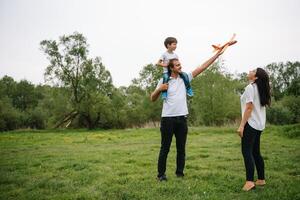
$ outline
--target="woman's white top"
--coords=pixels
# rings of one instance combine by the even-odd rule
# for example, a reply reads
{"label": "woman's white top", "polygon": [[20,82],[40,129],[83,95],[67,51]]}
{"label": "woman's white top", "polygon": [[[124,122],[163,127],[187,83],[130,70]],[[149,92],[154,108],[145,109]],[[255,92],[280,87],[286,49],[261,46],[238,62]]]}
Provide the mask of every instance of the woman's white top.
{"label": "woman's white top", "polygon": [[245,89],[245,90],[240,99],[241,100],[241,104],[242,116],[243,117],[246,108],[246,104],[250,102],[252,102],[253,106],[253,111],[252,109],[251,115],[248,120],[248,124],[253,128],[261,131],[265,128],[266,118],[266,110],[265,106],[261,106],[260,101],[260,99],[258,89],[256,83],[250,83]]}

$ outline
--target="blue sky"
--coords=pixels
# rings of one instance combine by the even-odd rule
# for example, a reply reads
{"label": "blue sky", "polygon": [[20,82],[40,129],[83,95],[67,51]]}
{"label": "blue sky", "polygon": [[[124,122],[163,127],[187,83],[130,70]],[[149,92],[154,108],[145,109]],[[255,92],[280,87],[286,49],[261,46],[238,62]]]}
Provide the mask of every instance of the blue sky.
{"label": "blue sky", "polygon": [[163,42],[166,37],[173,36],[178,39],[178,47],[176,51],[183,65],[184,71],[190,71],[203,62],[212,55],[211,44],[221,43],[230,38],[233,33],[237,34],[238,43],[222,55],[228,70],[233,73],[238,72],[246,72],[253,68],[261,67],[272,62],[300,61],[300,28],[299,23],[300,15],[299,11],[300,1],[294,0],[246,0],[242,1],[236,0],[187,0],[183,1],[177,0],[130,0],[126,1],[118,0],[103,0],[97,1],[87,0],[83,1],[75,0],[0,0],[0,77],[8,75],[17,80],[26,79],[36,84],[44,82],[43,74],[48,62],[45,56],[40,49],[39,42],[45,39],[55,39],[64,34],[70,34],[76,31],[84,34],[90,46],[90,57],[100,56],[107,69],[111,72],[115,86],[128,86],[133,78],[137,78],[139,72],[146,64],[155,63],[165,50]]}

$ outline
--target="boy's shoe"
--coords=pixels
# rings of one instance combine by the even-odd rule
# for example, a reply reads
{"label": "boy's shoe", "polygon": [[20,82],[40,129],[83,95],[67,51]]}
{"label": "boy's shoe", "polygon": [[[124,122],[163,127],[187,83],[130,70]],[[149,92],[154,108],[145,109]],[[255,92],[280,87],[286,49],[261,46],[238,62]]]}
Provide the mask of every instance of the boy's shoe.
{"label": "boy's shoe", "polygon": [[161,182],[163,181],[167,181],[167,179],[166,175],[161,175],[163,176],[159,176],[158,175],[157,180]]}
{"label": "boy's shoe", "polygon": [[163,91],[161,94],[161,97],[164,101],[167,97],[167,91]]}
{"label": "boy's shoe", "polygon": [[190,87],[188,88],[187,89],[187,95],[191,97],[194,95],[193,92],[192,88]]}

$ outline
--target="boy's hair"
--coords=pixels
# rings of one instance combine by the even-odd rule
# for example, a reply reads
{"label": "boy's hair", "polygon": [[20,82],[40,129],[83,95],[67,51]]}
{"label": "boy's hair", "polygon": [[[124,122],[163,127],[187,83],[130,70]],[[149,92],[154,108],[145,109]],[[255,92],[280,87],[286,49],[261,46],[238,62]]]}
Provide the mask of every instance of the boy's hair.
{"label": "boy's hair", "polygon": [[168,44],[169,45],[173,43],[177,43],[177,39],[173,37],[167,37],[164,42],[165,47],[168,48]]}

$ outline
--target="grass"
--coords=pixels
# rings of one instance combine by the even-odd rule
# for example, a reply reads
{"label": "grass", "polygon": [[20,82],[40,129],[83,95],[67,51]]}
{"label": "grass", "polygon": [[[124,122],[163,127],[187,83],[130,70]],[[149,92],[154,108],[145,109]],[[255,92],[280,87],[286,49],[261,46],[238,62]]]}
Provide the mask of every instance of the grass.
{"label": "grass", "polygon": [[240,139],[235,133],[235,128],[216,128],[210,127],[190,128],[188,136],[186,165],[185,172],[186,176],[181,180],[174,175],[176,153],[174,140],[169,154],[167,168],[168,182],[159,183],[155,180],[156,174],[157,158],[160,146],[160,136],[159,129],[142,129],[95,131],[76,130],[60,131],[24,131],[0,133],[0,199],[110,199],[176,199],[180,200],[187,199],[278,199],[300,199],[300,152],[299,125],[291,128],[287,126],[278,127],[274,126],[268,127],[262,136],[262,153],[265,159],[267,185],[263,188],[258,188],[254,191],[246,192],[241,191],[245,177],[245,171],[240,150]]}

